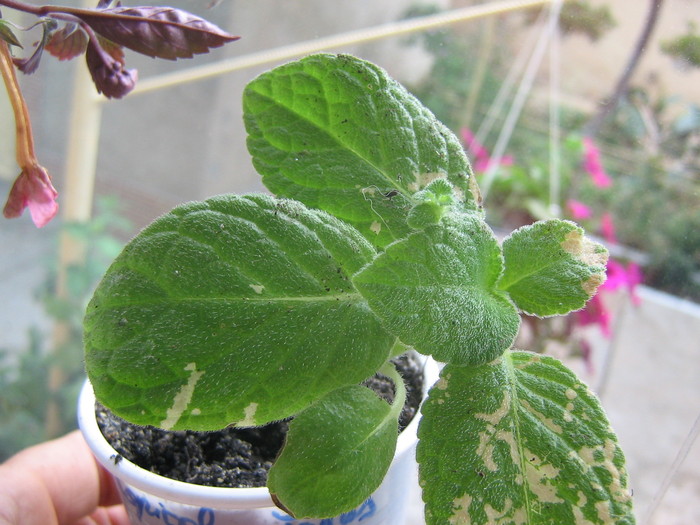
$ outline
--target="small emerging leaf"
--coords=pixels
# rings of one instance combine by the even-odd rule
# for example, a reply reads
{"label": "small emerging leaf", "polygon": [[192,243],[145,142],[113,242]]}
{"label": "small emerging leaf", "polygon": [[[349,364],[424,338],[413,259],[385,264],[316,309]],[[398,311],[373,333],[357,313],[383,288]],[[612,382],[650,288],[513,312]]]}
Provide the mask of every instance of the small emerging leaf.
{"label": "small emerging leaf", "polygon": [[404,342],[422,353],[432,355],[439,361],[460,364],[480,365],[494,359],[511,346],[517,334],[520,318],[506,294],[496,289],[495,284],[501,273],[503,262],[497,240],[483,220],[475,214],[451,214],[444,217],[440,223],[426,228],[390,245],[367,266],[352,278],[354,285],[366,299],[372,309],[384,322],[385,326]]}
{"label": "small emerging leaf", "polygon": [[148,56],[167,59],[190,58],[196,54],[201,54],[239,38],[231,35],[209,22],[188,12],[170,7],[115,7],[98,10],[72,10],[71,13],[78,17],[91,27],[94,31],[115,43]]}
{"label": "small emerging leaf", "polygon": [[45,48],[49,53],[60,60],[69,60],[78,56],[85,52],[88,41],[87,35],[75,24],[68,24],[56,31],[52,32]]}
{"label": "small emerging leaf", "polygon": [[0,38],[9,44],[17,47],[22,48],[22,46],[13,31],[10,23],[4,20],[0,19]]}
{"label": "small emerging leaf", "polygon": [[605,266],[609,255],[603,246],[588,239],[581,228],[569,221],[554,219],[535,223],[517,230],[502,242],[505,261],[505,271],[498,284],[500,289],[507,291],[514,302],[525,313],[540,316],[563,314],[582,308],[605,280]]}
{"label": "small emerging leaf", "polygon": [[417,456],[419,463],[428,525],[508,524],[550,525],[555,524],[632,525],[634,520],[623,455],[597,398],[565,367],[555,359],[530,353],[508,351],[501,358],[481,367],[446,366],[422,410]]}
{"label": "small emerging leaf", "polygon": [[405,396],[405,389],[397,374],[393,374],[397,383],[397,395],[392,407],[366,387],[355,385],[336,390],[299,414],[290,424],[285,446],[269,472],[268,487],[273,497],[280,507],[295,517],[326,518],[336,516],[357,507],[377,489],[389,468],[396,448],[398,419]]}

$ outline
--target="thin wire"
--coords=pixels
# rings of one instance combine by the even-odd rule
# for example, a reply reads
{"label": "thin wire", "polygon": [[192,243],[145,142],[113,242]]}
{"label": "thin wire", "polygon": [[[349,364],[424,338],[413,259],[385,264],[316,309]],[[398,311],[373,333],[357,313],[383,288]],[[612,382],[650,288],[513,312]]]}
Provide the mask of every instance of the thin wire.
{"label": "thin wire", "polygon": [[656,493],[647,511],[644,523],[646,525],[650,525],[654,514],[672,483],[680,468],[687,457],[695,441],[700,433],[700,414],[698,414],[692,428],[686,437],[662,483]]}
{"label": "thin wire", "polygon": [[524,76],[520,84],[514,100],[500,133],[487,169],[480,184],[482,197],[485,202],[506,148],[509,142],[518,119],[534,83],[535,77],[544,56],[547,46],[557,26],[562,0],[553,0],[546,29],[540,35]]}
{"label": "thin wire", "polygon": [[139,82],[130,96],[208,78],[243,69],[273,63],[316,52],[380,39],[433,29],[455,23],[551,3],[557,0],[509,0],[498,2],[492,2],[453,10],[446,12],[379,25],[374,27],[339,34],[233,58],[152,77]]}
{"label": "thin wire", "polygon": [[550,68],[549,127],[550,131],[549,138],[549,214],[553,217],[559,217],[561,213],[561,135],[560,108],[560,92],[561,84],[560,80],[561,66],[561,34],[557,25],[553,31],[550,47]]}
{"label": "thin wire", "polygon": [[[484,144],[503,108],[507,99],[509,98],[518,78],[520,78],[528,63],[529,51],[534,47],[537,33],[532,31],[530,38],[526,44],[522,46],[512,66],[508,72],[485,116],[475,134],[475,143]],[[535,26],[544,25],[544,14],[541,14]]]}

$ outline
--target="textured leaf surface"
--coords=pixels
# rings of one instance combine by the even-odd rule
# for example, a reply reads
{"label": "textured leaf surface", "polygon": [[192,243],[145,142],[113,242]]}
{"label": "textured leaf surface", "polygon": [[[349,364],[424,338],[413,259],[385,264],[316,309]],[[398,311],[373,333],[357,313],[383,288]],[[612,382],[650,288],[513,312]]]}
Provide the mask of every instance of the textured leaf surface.
{"label": "textured leaf surface", "polygon": [[392,407],[366,387],[357,385],[345,387],[333,392],[301,413],[291,422],[284,448],[270,471],[268,486],[273,497],[286,511],[295,516],[320,518],[336,516],[355,508],[368,498],[380,484],[392,460],[396,448],[398,419],[405,399],[405,387],[395,370],[391,376],[398,388]]}
{"label": "textured leaf surface", "polygon": [[535,223],[517,230],[502,242],[505,261],[505,270],[498,286],[507,292],[519,308],[526,313],[541,316],[559,315],[583,308],[585,304],[595,293],[599,285],[605,281],[605,268],[609,252],[602,246],[586,238],[582,229],[572,222],[554,219]]}
{"label": "textured leaf surface", "polygon": [[509,351],[492,363],[474,368],[446,366],[424,405],[419,434],[418,457],[428,524],[483,525],[634,524],[623,454],[596,397],[567,369],[555,359],[530,353]]}
{"label": "textured leaf surface", "polygon": [[248,147],[266,186],[275,194],[296,199],[311,207],[323,209],[354,225],[377,246],[383,246],[407,234],[406,215],[414,204],[413,194],[436,178],[445,177],[453,184],[458,202],[466,201],[466,208],[476,208],[470,189],[471,171],[458,139],[411,95],[377,66],[348,55],[315,55],[274,69],[260,76],[248,85],[244,94],[244,116],[248,133]]}
{"label": "textured leaf surface", "polygon": [[99,399],[118,414],[134,422],[170,428],[216,429],[230,424],[257,425],[290,416],[337,387],[359,382],[375,372],[388,356],[396,338],[387,335],[347,277],[371,259],[375,250],[358,232],[323,212],[307,210],[302,204],[260,196],[224,196],[179,207],[152,224],[132,241],[111,266],[89,305],[84,324],[87,369]]}
{"label": "textured leaf surface", "polygon": [[515,308],[506,295],[494,287],[502,269],[502,260],[497,240],[486,224],[475,214],[451,214],[436,225],[428,227],[392,244],[371,263],[353,278],[354,285],[367,300],[373,310],[384,322],[386,327],[404,342],[422,353],[433,355],[438,361],[476,365],[491,361],[511,346],[517,333],[520,320]]}
{"label": "textured leaf surface", "polygon": [[94,10],[84,9],[71,9],[66,11],[84,21],[96,32],[113,42],[148,56],[167,59],[190,58],[196,54],[201,54],[239,38],[229,34],[210,22],[188,12],[170,7],[120,7]]}

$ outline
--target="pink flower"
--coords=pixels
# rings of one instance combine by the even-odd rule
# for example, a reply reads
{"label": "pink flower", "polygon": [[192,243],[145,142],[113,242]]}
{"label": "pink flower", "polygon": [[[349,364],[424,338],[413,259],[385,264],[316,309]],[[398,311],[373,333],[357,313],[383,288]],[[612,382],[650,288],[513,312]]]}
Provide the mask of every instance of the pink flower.
{"label": "pink flower", "polygon": [[586,205],[576,200],[568,199],[566,205],[573,219],[578,220],[588,219],[592,217],[592,212],[590,208]]}
{"label": "pink flower", "polygon": [[33,222],[38,227],[43,227],[56,215],[58,208],[56,201],[57,193],[46,170],[39,163],[36,157],[29,113],[15,74],[13,60],[10,52],[7,43],[0,39],[0,70],[14,114],[16,133],[16,160],[21,170],[11,189],[3,211],[4,216],[8,218],[19,217],[25,208],[29,207]]}
{"label": "pink flower", "polygon": [[609,212],[605,212],[601,218],[601,231],[605,239],[610,243],[617,243],[616,231],[614,223],[612,216]]}
{"label": "pink flower", "polygon": [[594,185],[600,188],[606,188],[612,186],[612,180],[605,171],[601,162],[599,149],[595,144],[592,139],[584,136],[583,141],[584,157],[583,166],[585,170],[590,176]]}
{"label": "pink flower", "polygon": [[15,218],[21,215],[24,209],[28,207],[34,224],[38,227],[43,227],[55,216],[58,210],[58,205],[56,201],[58,194],[52,184],[49,176],[45,169],[36,163],[24,169],[14,183],[10,191],[3,213],[6,218]]}
{"label": "pink flower", "polygon": [[591,298],[584,309],[576,312],[576,324],[580,326],[585,326],[598,324],[604,336],[608,338],[612,336],[611,323],[611,315],[610,311],[603,302],[600,293]]}
{"label": "pink flower", "polygon": [[[493,161],[488,151],[476,138],[470,129],[466,128],[462,128],[460,133],[462,138],[463,144],[468,153],[471,158],[473,167],[476,172],[481,173],[486,172],[489,168]],[[512,156],[505,156],[500,159],[499,166],[508,166],[513,164],[513,160]]]}
{"label": "pink flower", "polygon": [[609,338],[612,334],[611,325],[612,316],[610,311],[604,303],[603,297],[606,292],[612,292],[625,287],[630,295],[633,304],[638,305],[642,302],[636,292],[636,288],[642,281],[643,277],[640,266],[631,262],[626,266],[610,258],[607,265],[607,278],[605,282],[599,289],[598,294],[591,298],[584,309],[576,313],[576,325],[583,326],[598,324],[604,336]]}
{"label": "pink flower", "polygon": [[635,263],[631,262],[625,267],[623,264],[613,260],[609,260],[607,267],[607,281],[601,286],[601,290],[614,291],[623,288],[627,289],[634,304],[638,305],[641,301],[636,292],[636,287],[643,282],[643,275],[639,266]]}

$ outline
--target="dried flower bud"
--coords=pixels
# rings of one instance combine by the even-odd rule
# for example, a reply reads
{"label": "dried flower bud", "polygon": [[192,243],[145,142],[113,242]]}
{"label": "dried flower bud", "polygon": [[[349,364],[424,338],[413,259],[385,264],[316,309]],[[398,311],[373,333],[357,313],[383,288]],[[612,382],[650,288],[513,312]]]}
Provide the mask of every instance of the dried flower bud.
{"label": "dried flower bud", "polygon": [[28,207],[34,224],[38,227],[43,227],[55,216],[58,210],[56,199],[58,195],[45,168],[35,163],[25,167],[13,184],[3,211],[5,218],[15,218],[21,215],[24,209]]}
{"label": "dried flower bud", "polygon": [[86,59],[87,65],[97,89],[99,93],[103,93],[108,98],[121,98],[130,92],[135,86],[137,79],[137,71],[134,69],[124,69],[124,63],[116,59],[101,48],[95,39],[90,39],[86,52]]}

